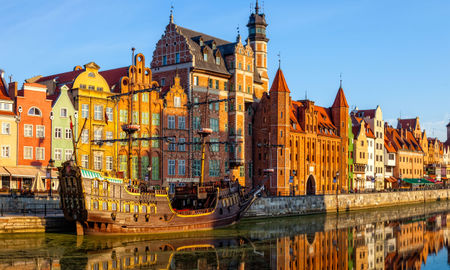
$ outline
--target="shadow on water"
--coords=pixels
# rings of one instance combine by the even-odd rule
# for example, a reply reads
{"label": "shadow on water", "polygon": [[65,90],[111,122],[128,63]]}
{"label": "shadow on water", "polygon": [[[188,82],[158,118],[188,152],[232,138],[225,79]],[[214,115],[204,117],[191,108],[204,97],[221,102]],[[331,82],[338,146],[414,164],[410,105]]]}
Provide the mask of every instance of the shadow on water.
{"label": "shadow on water", "polygon": [[449,233],[447,220],[448,206],[446,201],[437,203],[414,205],[328,215],[323,214],[298,217],[243,220],[239,225],[217,230],[199,232],[153,235],[113,236],[80,236],[53,233],[41,234],[6,235],[0,237],[0,269],[94,269],[98,270],[113,269],[316,269],[372,269],[417,269],[427,262],[427,258],[445,250],[449,245],[448,237]]}

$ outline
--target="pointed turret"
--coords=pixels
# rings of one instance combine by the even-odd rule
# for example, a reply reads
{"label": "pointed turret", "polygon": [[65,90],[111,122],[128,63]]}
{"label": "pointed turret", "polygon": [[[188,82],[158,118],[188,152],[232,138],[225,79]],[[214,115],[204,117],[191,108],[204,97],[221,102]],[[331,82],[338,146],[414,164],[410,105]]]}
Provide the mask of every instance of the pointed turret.
{"label": "pointed turret", "polygon": [[[270,89],[270,93],[275,92],[285,92],[290,93],[290,91],[288,87],[283,73],[281,69],[282,68],[279,68],[276,74],[271,87]],[[345,97],[344,98],[345,100]]]}
{"label": "pointed turret", "polygon": [[344,107],[349,108],[344,92],[342,86],[342,82],[341,84],[337,94],[333,104],[332,107]]}

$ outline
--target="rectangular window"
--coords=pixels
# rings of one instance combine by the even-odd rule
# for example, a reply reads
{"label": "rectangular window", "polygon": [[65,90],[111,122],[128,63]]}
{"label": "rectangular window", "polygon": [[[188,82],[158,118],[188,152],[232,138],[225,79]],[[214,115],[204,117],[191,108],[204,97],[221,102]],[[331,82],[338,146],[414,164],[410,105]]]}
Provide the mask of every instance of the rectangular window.
{"label": "rectangular window", "polygon": [[58,161],[61,160],[62,160],[62,149],[55,149],[54,152],[54,159]]}
{"label": "rectangular window", "polygon": [[219,108],[220,105],[218,101],[216,104],[215,102],[215,110],[218,111],[219,111],[220,106]]}
{"label": "rectangular window", "polygon": [[180,54],[178,53],[176,53],[176,57],[175,61],[176,63],[180,63]]}
{"label": "rectangular window", "polygon": [[167,65],[167,56],[163,56],[162,63],[163,65]]}
{"label": "rectangular window", "polygon": [[128,111],[124,110],[120,110],[119,119],[119,121],[124,123],[128,122]]}
{"label": "rectangular window", "polygon": [[102,140],[103,138],[103,128],[101,127],[97,127],[94,131],[94,140]]}
{"label": "rectangular window", "polygon": [[179,138],[178,151],[180,151],[184,152],[185,150],[186,144],[184,144],[185,142],[185,138]]}
{"label": "rectangular window", "polygon": [[160,124],[160,114],[156,113],[153,113],[152,116],[152,125],[159,126]]}
{"label": "rectangular window", "polygon": [[132,123],[137,124],[139,124],[139,112],[135,111],[134,111],[132,115]]}
{"label": "rectangular window", "polygon": [[198,76],[194,76],[194,85],[197,86],[199,85],[199,81]]}
{"label": "rectangular window", "polygon": [[249,163],[248,170],[249,179],[250,178],[254,177],[253,176],[253,163]]}
{"label": "rectangular window", "polygon": [[70,128],[66,128],[65,131],[65,139],[72,139],[72,132]]}
{"label": "rectangular window", "polygon": [[45,160],[45,148],[43,147],[36,147],[36,160]]}
{"label": "rectangular window", "polygon": [[124,176],[126,176],[127,164],[127,156],[125,155],[119,155],[119,171],[124,172]]}
{"label": "rectangular window", "polygon": [[215,80],[215,88],[218,89],[219,89],[219,81],[217,80]]}
{"label": "rectangular window", "polygon": [[[151,143],[153,148],[159,148],[159,140],[152,140]],[[152,137],[156,137],[159,135],[157,134],[153,134]]]}
{"label": "rectangular window", "polygon": [[193,168],[192,166],[193,172],[193,176],[200,176],[201,174],[201,160],[193,160],[193,166],[192,164]]}
{"label": "rectangular window", "polygon": [[176,161],[174,160],[168,160],[168,175],[172,175],[171,176],[175,175],[175,169],[176,171],[175,165],[176,167]]}
{"label": "rectangular window", "polygon": [[174,143],[169,143],[168,147],[168,151],[176,151],[176,144]]}
{"label": "rectangular window", "polygon": [[174,107],[178,107],[177,108],[181,107],[181,97],[177,96],[175,96],[173,101],[174,103]]}
{"label": "rectangular window", "polygon": [[211,138],[210,141],[211,142],[210,147],[210,151],[213,152],[219,152],[219,143],[218,145],[219,139],[214,138],[216,139]]}
{"label": "rectangular window", "polygon": [[24,137],[33,137],[33,125],[27,124],[25,124],[24,127]]}
{"label": "rectangular window", "polygon": [[82,118],[88,118],[89,116],[89,105],[87,104],[82,104]]}
{"label": "rectangular window", "polygon": [[139,94],[134,94],[133,97],[133,101],[138,102],[139,98]]}
{"label": "rectangular window", "polygon": [[251,136],[252,136],[252,123],[249,123],[248,126],[248,135]]}
{"label": "rectangular window", "polygon": [[213,80],[211,79],[209,79],[208,82],[208,87],[211,88],[212,88],[213,84]]}
{"label": "rectangular window", "polygon": [[165,78],[162,78],[161,81],[161,86],[165,86]]}
{"label": "rectangular window", "polygon": [[62,128],[55,128],[54,138],[58,139],[62,138]]}
{"label": "rectangular window", "polygon": [[88,88],[90,90],[95,90],[95,86],[93,85],[89,85]]}
{"label": "rectangular window", "polygon": [[240,166],[240,177],[245,177],[245,166]]}
{"label": "rectangular window", "polygon": [[209,160],[209,176],[214,177],[218,177],[220,175],[220,171],[219,160]]}
{"label": "rectangular window", "polygon": [[194,117],[193,126],[194,130],[200,130],[201,128],[201,121],[200,117]]}
{"label": "rectangular window", "polygon": [[159,157],[152,157],[152,180],[159,180]]}
{"label": "rectangular window", "polygon": [[10,156],[10,146],[8,145],[2,145],[1,150],[1,157],[5,158],[9,158]]}
{"label": "rectangular window", "polygon": [[72,158],[73,150],[71,149],[66,149],[65,152],[65,158],[66,162],[67,160],[71,160]]}
{"label": "rectangular window", "polygon": [[9,123],[3,122],[2,125],[2,134],[7,135],[9,135],[11,132],[11,124]]}
{"label": "rectangular window", "polygon": [[168,128],[171,129],[175,129],[175,117],[176,116],[170,115],[168,117]]}
{"label": "rectangular window", "polygon": [[194,143],[193,148],[194,151],[200,151],[201,149],[200,138],[198,137],[194,137],[193,140]]}
{"label": "rectangular window", "polygon": [[88,155],[81,155],[81,161],[82,167],[87,168],[89,167],[89,162]]}
{"label": "rectangular window", "polygon": [[68,116],[67,113],[68,115],[67,109],[68,108],[61,108],[60,111],[60,117],[67,117]]}
{"label": "rectangular window", "polygon": [[149,94],[147,93],[142,93],[142,101],[146,103],[149,101]]}
{"label": "rectangular window", "polygon": [[108,119],[108,122],[110,122],[114,121],[113,116],[113,108],[107,107],[106,110],[106,115]]}
{"label": "rectangular window", "polygon": [[219,120],[214,118],[210,118],[210,127],[213,131],[214,132],[218,132],[219,130]]}
{"label": "rectangular window", "polygon": [[221,61],[220,62],[220,57],[218,56],[216,56],[216,64],[219,65],[220,65]]}
{"label": "rectangular window", "polygon": [[133,156],[131,161],[132,171],[132,177],[133,179],[137,179],[139,174],[139,163],[138,158],[137,156]]}
{"label": "rectangular window", "polygon": [[147,180],[149,179],[149,167],[149,157],[147,156],[142,156],[141,159],[141,178]]}
{"label": "rectangular window", "polygon": [[33,159],[33,147],[28,146],[24,146],[24,159]]}
{"label": "rectangular window", "polygon": [[[109,140],[113,140],[113,132],[111,131],[107,131],[106,134],[106,139]],[[113,144],[112,142],[108,142],[107,145],[111,145]]]}
{"label": "rectangular window", "polygon": [[144,124],[149,124],[149,113],[147,112],[142,112],[141,115],[142,115],[141,118],[142,116],[141,123]]}
{"label": "rectangular window", "polygon": [[36,137],[39,138],[45,138],[45,126],[39,125],[37,125],[36,128]]}
{"label": "rectangular window", "polygon": [[227,87],[228,89],[227,82],[224,82],[223,86],[225,91],[228,90]]}
{"label": "rectangular window", "polygon": [[185,160],[178,160],[178,175],[185,175]]}
{"label": "rectangular window", "polygon": [[101,152],[96,151],[95,153],[94,151],[94,170],[102,170],[103,168],[103,163],[102,165],[103,159],[103,153]]}
{"label": "rectangular window", "polygon": [[203,60],[206,62],[208,60],[208,56],[207,53],[204,53],[203,56]]}
{"label": "rectangular window", "polygon": [[184,130],[186,128],[185,121],[186,118],[183,116],[179,116],[178,119],[178,129],[180,129]]}
{"label": "rectangular window", "polygon": [[99,105],[95,105],[94,108],[94,120],[103,120],[103,106]]}
{"label": "rectangular window", "polygon": [[87,144],[89,141],[89,130],[85,129],[84,129],[81,134],[81,142],[85,144]]}

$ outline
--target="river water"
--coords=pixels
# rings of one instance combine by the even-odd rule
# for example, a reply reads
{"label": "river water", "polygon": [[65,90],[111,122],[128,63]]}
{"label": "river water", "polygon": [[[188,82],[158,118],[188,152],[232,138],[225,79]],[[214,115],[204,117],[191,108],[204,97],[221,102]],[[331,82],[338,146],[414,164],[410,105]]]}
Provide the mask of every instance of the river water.
{"label": "river water", "polygon": [[449,243],[450,205],[446,202],[386,208],[348,213],[281,218],[243,220],[240,224],[228,228],[211,231],[181,234],[93,237],[89,236],[79,237],[72,234],[38,234],[6,235],[0,236],[0,269],[93,269],[97,270],[116,269],[300,269],[450,269]]}

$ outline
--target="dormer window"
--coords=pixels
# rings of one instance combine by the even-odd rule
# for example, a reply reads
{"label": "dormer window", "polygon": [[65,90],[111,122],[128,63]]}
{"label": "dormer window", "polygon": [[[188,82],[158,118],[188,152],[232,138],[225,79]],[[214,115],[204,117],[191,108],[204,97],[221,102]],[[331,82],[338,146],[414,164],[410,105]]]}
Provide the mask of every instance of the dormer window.
{"label": "dormer window", "polygon": [[5,111],[12,111],[12,104],[8,103],[0,103],[0,110]]}
{"label": "dormer window", "polygon": [[206,62],[208,60],[208,56],[206,52],[204,52],[203,55],[203,60]]}
{"label": "dormer window", "polygon": [[199,42],[200,46],[204,46],[204,44],[203,39],[200,38]]}
{"label": "dormer window", "polygon": [[220,65],[221,61],[220,62],[220,57],[218,56],[216,56],[216,61],[215,61],[217,65]]}
{"label": "dormer window", "polygon": [[212,44],[212,49],[215,50],[216,49],[216,45],[214,41]]}

